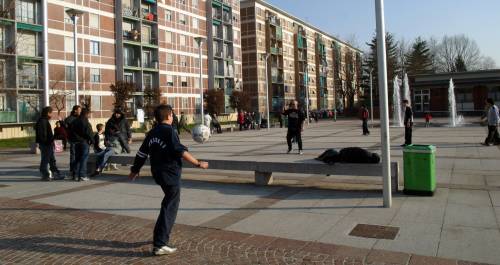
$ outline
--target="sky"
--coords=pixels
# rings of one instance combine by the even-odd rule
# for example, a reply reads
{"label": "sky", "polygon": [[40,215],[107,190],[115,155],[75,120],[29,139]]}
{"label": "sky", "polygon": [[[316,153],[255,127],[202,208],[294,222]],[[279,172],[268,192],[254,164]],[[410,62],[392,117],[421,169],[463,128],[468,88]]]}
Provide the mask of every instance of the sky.
{"label": "sky", "polygon": [[[386,31],[393,33],[398,41],[403,38],[407,41],[411,41],[420,36],[427,38],[433,36],[440,40],[443,35],[463,34],[476,41],[483,55],[492,57],[495,61],[497,68],[500,68],[500,0],[385,0],[385,7]],[[365,43],[371,40],[375,33],[375,23],[374,0],[266,0],[270,3],[344,40],[355,38],[361,49],[367,51]]]}

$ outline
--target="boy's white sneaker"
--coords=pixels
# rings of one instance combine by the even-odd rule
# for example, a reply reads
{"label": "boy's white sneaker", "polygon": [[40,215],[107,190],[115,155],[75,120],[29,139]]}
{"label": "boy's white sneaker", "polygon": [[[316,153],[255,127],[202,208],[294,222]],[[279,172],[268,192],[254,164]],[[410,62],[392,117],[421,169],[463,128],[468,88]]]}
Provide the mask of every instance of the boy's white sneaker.
{"label": "boy's white sneaker", "polygon": [[160,248],[154,248],[153,250],[153,254],[157,256],[164,255],[172,254],[176,252],[178,250],[175,247],[166,245]]}

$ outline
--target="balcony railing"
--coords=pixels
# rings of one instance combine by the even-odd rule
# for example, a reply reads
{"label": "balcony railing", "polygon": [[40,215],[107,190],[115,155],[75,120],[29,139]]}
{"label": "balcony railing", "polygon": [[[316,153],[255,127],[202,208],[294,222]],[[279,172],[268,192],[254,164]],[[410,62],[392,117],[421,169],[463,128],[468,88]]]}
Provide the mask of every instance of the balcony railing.
{"label": "balcony railing", "polygon": [[125,6],[122,10],[122,15],[128,17],[134,17],[139,18],[139,10],[131,7]]}
{"label": "balcony railing", "polygon": [[124,59],[125,66],[134,67],[140,67],[140,58],[134,58],[130,59]]}
{"label": "balcony railing", "polygon": [[144,62],[142,67],[145,68],[154,69],[158,69],[158,61],[152,61],[150,62]]}
{"label": "balcony railing", "polygon": [[273,16],[269,16],[268,19],[269,22],[274,25],[278,26],[282,25],[280,23],[280,21],[277,17]]}
{"label": "balcony railing", "polygon": [[272,83],[276,83],[280,84],[283,83],[283,77],[281,76],[272,76],[271,79],[272,79]]}
{"label": "balcony railing", "polygon": [[214,57],[217,57],[222,58],[223,56],[223,52],[220,50],[216,51],[214,51]]}
{"label": "balcony railing", "polygon": [[275,47],[271,47],[270,50],[271,50],[271,54],[281,55],[282,53],[282,48]]}
{"label": "balcony railing", "polygon": [[135,30],[131,31],[125,31],[123,36],[125,40],[133,41],[137,42],[141,42],[141,33],[139,31]]}

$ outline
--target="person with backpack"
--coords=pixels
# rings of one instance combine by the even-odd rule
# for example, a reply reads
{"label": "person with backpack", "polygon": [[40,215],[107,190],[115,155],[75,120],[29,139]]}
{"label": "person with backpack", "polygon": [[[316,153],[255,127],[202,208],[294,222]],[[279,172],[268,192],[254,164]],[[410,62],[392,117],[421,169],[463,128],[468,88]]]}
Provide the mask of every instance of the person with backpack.
{"label": "person with backpack", "polygon": [[60,172],[56,165],[56,161],[54,151],[54,137],[50,121],[53,111],[51,107],[46,107],[42,109],[41,116],[38,120],[35,126],[36,138],[36,142],[40,150],[41,158],[40,165],[39,169],[41,174],[41,181],[61,180],[65,178]]}
{"label": "person with backpack", "polygon": [[75,173],[78,178],[78,181],[88,181],[89,179],[87,176],[87,162],[89,154],[89,148],[92,143],[93,145],[93,131],[88,119],[90,111],[86,109],[83,109],[78,119],[74,123],[73,128],[73,132],[75,139]]}
{"label": "person with backpack", "polygon": [[289,108],[283,112],[283,115],[288,117],[288,129],[286,138],[288,147],[287,153],[290,153],[292,150],[292,140],[294,137],[298,144],[299,148],[299,154],[301,155],[303,154],[301,134],[303,130],[303,123],[305,119],[305,115],[303,111],[298,108],[298,103],[296,100],[292,100],[289,105]]}
{"label": "person with backpack", "polygon": [[485,140],[482,144],[486,146],[489,146],[493,144],[498,145],[500,144],[500,138],[498,130],[498,125],[500,121],[499,109],[498,108],[494,103],[493,99],[489,97],[486,101],[486,105],[488,108],[487,114],[486,119],[487,117],[488,134]]}
{"label": "person with backpack", "polygon": [[75,153],[76,155],[75,147],[76,147],[75,143],[75,139],[73,133],[73,122],[77,120],[80,115],[82,109],[80,105],[74,105],[70,114],[65,120],[64,122],[64,126],[68,135],[68,140],[70,151],[70,173],[74,181],[76,177],[75,166]]}
{"label": "person with backpack", "polygon": [[361,115],[362,123],[363,135],[369,135],[370,133],[369,129],[368,128],[368,124],[369,112],[366,106],[366,105],[363,104],[361,108]]}

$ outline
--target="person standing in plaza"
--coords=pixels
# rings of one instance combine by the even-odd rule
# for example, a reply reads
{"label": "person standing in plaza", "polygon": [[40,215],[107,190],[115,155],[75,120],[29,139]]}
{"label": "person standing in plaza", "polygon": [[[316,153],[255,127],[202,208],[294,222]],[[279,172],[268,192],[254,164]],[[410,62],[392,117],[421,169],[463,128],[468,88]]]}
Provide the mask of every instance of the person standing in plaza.
{"label": "person standing in plaza", "polygon": [[187,126],[187,119],[185,114],[183,113],[185,112],[181,112],[181,114],[179,124],[177,129],[179,134],[181,133],[181,130],[184,130],[188,132],[188,133],[192,133],[191,132]]}
{"label": "person standing in plaza", "polygon": [[412,137],[413,117],[413,113],[412,109],[409,104],[409,101],[405,99],[404,101],[403,99],[403,104],[405,107],[404,121],[405,131],[405,142],[402,146],[412,145]]}
{"label": "person standing in plaza", "polygon": [[155,118],[158,124],[149,132],[136,155],[129,177],[130,180],[135,180],[148,157],[150,158],[151,172],[154,180],[162,189],[164,193],[164,197],[161,204],[161,209],[154,229],[153,244],[153,255],[160,255],[173,254],[177,249],[170,242],[170,232],[175,222],[180,200],[181,173],[182,167],[182,159],[187,161],[200,168],[207,169],[209,163],[199,161],[190,154],[185,146],[181,144],[178,136],[174,131],[172,127],[172,107],[169,105],[159,105],[155,111]]}
{"label": "person standing in plaza", "polygon": [[36,138],[36,142],[39,147],[41,155],[41,160],[39,169],[41,174],[41,181],[60,180],[65,178],[60,172],[57,167],[54,152],[54,138],[52,128],[50,122],[52,115],[52,111],[53,111],[51,107],[46,107],[42,109],[41,116],[38,120],[35,126]]}
{"label": "person standing in plaza", "polygon": [[369,135],[370,133],[368,128],[368,124],[369,112],[366,106],[366,105],[363,104],[361,108],[361,115],[362,123],[363,135]]}
{"label": "person standing in plaza", "polygon": [[67,147],[67,143],[68,137],[66,130],[62,125],[63,121],[57,121],[55,124],[56,127],[54,129],[54,139],[57,140],[61,140],[63,145],[64,151],[65,151]]}
{"label": "person standing in plaza", "polygon": [[299,154],[302,155],[303,153],[301,134],[303,130],[303,123],[305,119],[305,115],[298,107],[298,103],[296,100],[292,100],[289,105],[289,108],[283,112],[283,115],[288,117],[288,129],[286,138],[288,147],[287,153],[290,153],[292,150],[292,139],[295,139],[297,141],[299,148]]}
{"label": "person standing in plaza", "polygon": [[119,107],[114,110],[112,117],[106,122],[105,130],[105,134],[111,145],[114,146],[115,152],[119,150],[118,145],[120,146],[123,152],[130,153],[130,149],[129,144],[131,144],[132,134],[129,123],[126,119],[124,114]]}
{"label": "person standing in plaza", "polygon": [[76,121],[80,115],[82,109],[80,105],[74,105],[70,114],[65,120],[64,122],[64,126],[68,134],[68,139],[70,150],[70,173],[72,177],[74,181],[76,177],[75,166],[75,141],[73,133],[73,125],[74,121]]}
{"label": "person standing in plaza", "polygon": [[487,117],[488,134],[485,140],[482,144],[486,146],[489,146],[493,144],[497,145],[500,144],[500,138],[498,130],[498,125],[500,121],[499,113],[499,109],[498,108],[494,103],[493,99],[489,97],[486,101],[486,105],[488,109],[486,119]]}
{"label": "person standing in plaza", "polygon": [[92,128],[90,124],[88,119],[90,112],[88,109],[83,109],[81,113],[79,118],[74,122],[73,131],[75,138],[75,171],[79,181],[88,181],[89,179],[87,176],[87,162],[89,154],[89,147],[93,142],[93,136]]}

